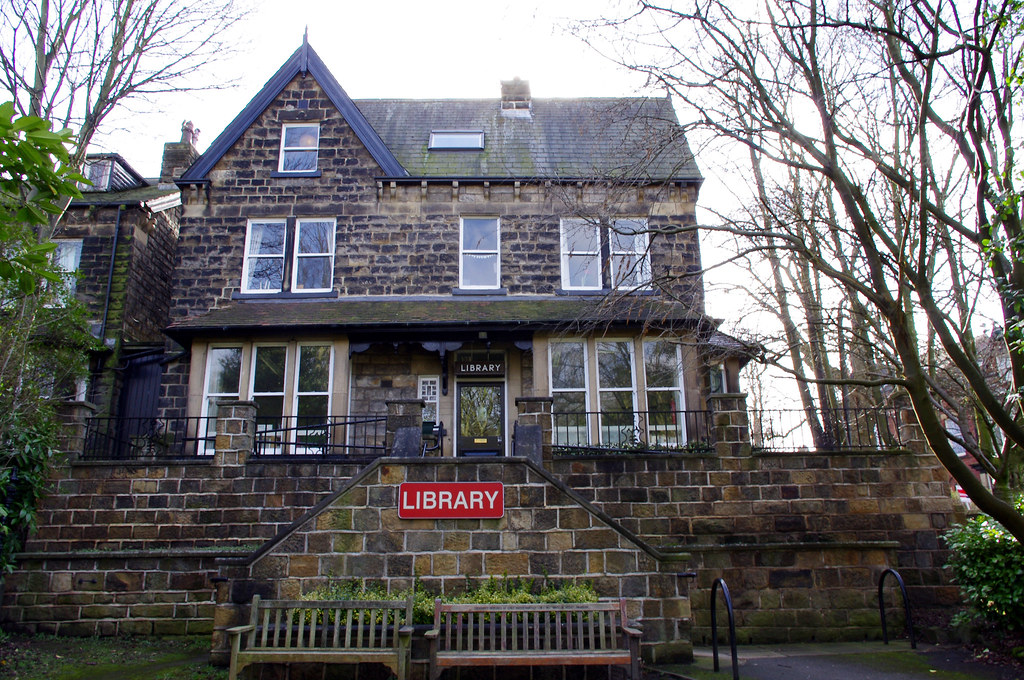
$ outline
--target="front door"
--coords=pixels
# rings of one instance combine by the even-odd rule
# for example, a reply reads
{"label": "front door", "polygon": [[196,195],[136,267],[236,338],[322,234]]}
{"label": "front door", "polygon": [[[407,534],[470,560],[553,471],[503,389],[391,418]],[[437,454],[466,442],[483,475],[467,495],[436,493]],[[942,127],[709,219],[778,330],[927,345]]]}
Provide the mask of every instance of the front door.
{"label": "front door", "polygon": [[505,454],[504,425],[504,383],[458,383],[458,396],[457,455],[470,456],[496,456]]}

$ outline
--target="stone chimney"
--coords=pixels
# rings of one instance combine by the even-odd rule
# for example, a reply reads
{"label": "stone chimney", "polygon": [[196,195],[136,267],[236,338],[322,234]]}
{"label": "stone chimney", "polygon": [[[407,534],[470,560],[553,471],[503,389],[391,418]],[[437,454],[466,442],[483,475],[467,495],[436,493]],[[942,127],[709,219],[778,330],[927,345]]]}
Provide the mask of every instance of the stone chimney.
{"label": "stone chimney", "polygon": [[200,155],[195,145],[200,131],[196,129],[191,121],[184,121],[182,125],[180,142],[165,143],[160,176],[160,183],[173,183],[185,170],[191,166]]}
{"label": "stone chimney", "polygon": [[532,116],[532,101],[528,82],[517,77],[509,81],[501,81],[501,111],[503,116],[528,118]]}

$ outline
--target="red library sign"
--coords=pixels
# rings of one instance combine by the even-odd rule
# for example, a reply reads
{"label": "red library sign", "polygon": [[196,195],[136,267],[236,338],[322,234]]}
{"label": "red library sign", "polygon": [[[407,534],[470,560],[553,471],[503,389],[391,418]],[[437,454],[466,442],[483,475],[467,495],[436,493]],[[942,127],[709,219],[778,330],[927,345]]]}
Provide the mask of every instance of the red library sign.
{"label": "red library sign", "polygon": [[446,483],[409,483],[401,483],[399,490],[399,517],[403,519],[482,519],[501,518],[504,514],[504,494],[503,484],[498,482]]}

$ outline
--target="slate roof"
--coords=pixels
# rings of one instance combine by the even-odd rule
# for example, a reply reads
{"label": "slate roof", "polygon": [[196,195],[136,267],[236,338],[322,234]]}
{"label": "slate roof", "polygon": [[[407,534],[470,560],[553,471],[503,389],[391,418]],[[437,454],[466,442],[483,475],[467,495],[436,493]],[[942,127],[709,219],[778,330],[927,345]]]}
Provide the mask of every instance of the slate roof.
{"label": "slate roof", "polygon": [[611,301],[601,298],[557,298],[513,297],[501,299],[439,298],[382,298],[368,299],[322,299],[238,300],[218,309],[174,323],[166,331],[172,338],[182,339],[216,332],[265,333],[284,331],[372,330],[376,332],[468,329],[534,330],[544,328],[567,328],[571,325],[649,325],[661,328],[673,328],[697,325],[699,318],[683,304],[650,298],[627,299]]}
{"label": "slate roof", "polygon": [[[467,100],[356,100],[356,104],[406,171],[413,177],[587,179],[608,177],[631,180],[702,179],[669,99],[627,98],[533,99],[531,117],[512,117],[501,114],[499,98]],[[483,150],[449,150],[427,149],[431,130],[484,131]]]}
{"label": "slate roof", "polygon": [[[503,116],[500,110],[500,99],[409,100],[403,99],[352,101],[306,40],[179,180],[180,185],[208,181],[208,173],[298,73],[309,73],[314,77],[381,168],[381,176],[387,179],[548,179],[701,180],[701,176],[668,98],[535,99],[532,103],[532,116]],[[482,130],[485,134],[484,150],[428,150],[429,135],[432,130]]]}
{"label": "slate roof", "polygon": [[123,205],[130,206],[144,204],[161,200],[167,200],[173,197],[180,197],[180,190],[175,186],[146,185],[141,187],[134,188],[123,191],[87,192],[80,198],[71,200],[70,207],[97,205]]}

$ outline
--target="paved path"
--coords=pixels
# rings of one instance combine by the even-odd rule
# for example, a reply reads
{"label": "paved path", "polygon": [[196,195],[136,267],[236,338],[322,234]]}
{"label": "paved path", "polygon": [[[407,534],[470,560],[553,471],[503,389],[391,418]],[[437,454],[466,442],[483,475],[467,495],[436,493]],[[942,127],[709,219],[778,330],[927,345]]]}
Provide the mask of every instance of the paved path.
{"label": "paved path", "polygon": [[[969,654],[959,647],[918,644],[918,650],[911,650],[908,642],[897,641],[887,646],[877,642],[759,646],[738,646],[740,680],[986,680],[1023,680],[1024,676],[1020,670],[994,667],[972,660]],[[686,678],[692,680],[729,680],[733,677],[729,646],[719,647],[720,671],[714,674],[711,648],[695,648],[695,664],[662,666],[650,669],[667,678]]]}

